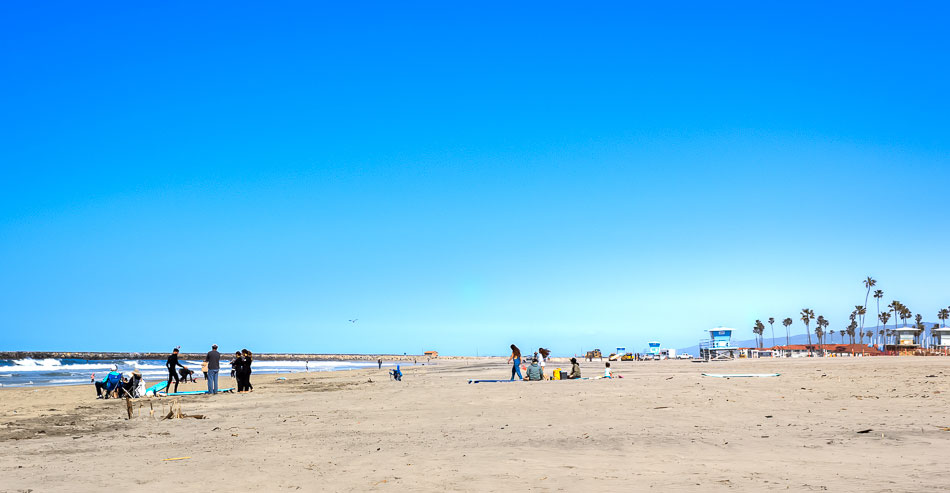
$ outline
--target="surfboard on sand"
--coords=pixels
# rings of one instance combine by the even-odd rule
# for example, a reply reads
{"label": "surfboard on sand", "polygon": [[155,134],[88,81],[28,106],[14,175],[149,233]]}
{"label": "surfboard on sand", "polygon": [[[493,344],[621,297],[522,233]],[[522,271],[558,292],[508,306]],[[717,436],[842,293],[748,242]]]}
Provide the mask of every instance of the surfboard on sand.
{"label": "surfboard on sand", "polygon": [[496,379],[483,379],[477,380],[473,379],[469,379],[468,382],[469,384],[476,383],[494,383],[507,382],[511,382],[520,381],[518,380]]}
{"label": "surfboard on sand", "polygon": [[780,373],[752,374],[719,374],[703,373],[702,376],[720,378],[735,378],[758,377],[775,377],[780,376]]}
{"label": "surfboard on sand", "polygon": [[[172,396],[195,395],[200,395],[207,394],[210,392],[206,391],[187,391],[168,393],[164,395],[168,396]],[[228,392],[232,392],[235,388],[228,388],[224,389],[219,389],[218,393]]]}
{"label": "surfboard on sand", "polygon": [[166,388],[168,383],[167,381],[163,381],[150,387],[146,389],[146,392],[150,392],[157,393]]}

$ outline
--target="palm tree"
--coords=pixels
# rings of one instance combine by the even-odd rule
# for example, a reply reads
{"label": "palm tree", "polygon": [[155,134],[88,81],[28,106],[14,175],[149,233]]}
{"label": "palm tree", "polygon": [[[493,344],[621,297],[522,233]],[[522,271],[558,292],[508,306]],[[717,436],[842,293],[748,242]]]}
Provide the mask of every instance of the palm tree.
{"label": "palm tree", "polygon": [[[944,329],[946,326],[946,320],[950,318],[950,309],[945,308],[939,310],[938,315],[938,319],[942,321]],[[942,345],[946,344],[942,337],[940,343]],[[933,332],[933,328],[931,328],[931,335]]]}
{"label": "palm tree", "polygon": [[811,341],[810,328],[810,321],[815,318],[813,310],[807,308],[803,308],[800,315],[802,320],[806,327],[806,333],[809,346],[813,343]]}
{"label": "palm tree", "polygon": [[849,337],[849,342],[852,346],[854,344],[855,328],[856,330],[858,324],[853,319],[847,327],[846,332]]}
{"label": "palm tree", "polygon": [[764,331],[764,325],[760,320],[756,320],[755,325],[753,331],[758,336],[757,341],[758,348],[762,348],[764,341],[763,337]]}
{"label": "palm tree", "polygon": [[822,354],[824,354],[823,339],[824,339],[825,329],[829,324],[829,322],[822,315],[818,315],[816,322],[816,326],[815,333],[818,340],[818,345],[822,350]]}
{"label": "palm tree", "polygon": [[790,340],[789,327],[793,324],[793,320],[790,318],[785,318],[782,322],[786,329],[786,346],[790,345]]}
{"label": "palm tree", "polygon": [[899,317],[900,310],[903,305],[897,300],[893,300],[888,306],[889,311],[893,312],[893,318],[895,322],[895,330],[897,327],[897,321]]}
{"label": "palm tree", "polygon": [[919,345],[926,347],[926,340],[924,336],[926,328],[922,321],[922,315],[918,313],[915,316],[915,323],[917,343]]}
{"label": "palm tree", "polygon": [[913,315],[912,311],[907,307],[902,305],[902,308],[900,312],[900,316],[902,320],[902,324],[905,328],[907,325],[907,320],[911,319]]}
{"label": "palm tree", "polygon": [[[875,290],[874,295],[873,295],[876,300],[877,306],[878,320],[879,322],[880,312],[880,301],[884,294],[882,290]],[[875,328],[878,330],[879,326]]]}
{"label": "palm tree", "polygon": [[775,345],[774,340],[774,326],[775,318],[773,317],[769,317],[768,320],[768,324],[769,322],[772,338],[772,347],[776,346]]}
{"label": "palm tree", "polygon": [[[866,297],[864,305],[862,305],[866,307],[871,292],[871,288],[876,285],[876,280],[869,276],[863,281],[866,288]],[[860,322],[863,331],[864,321],[863,317]]]}
{"label": "palm tree", "polygon": [[861,339],[861,343],[863,344],[863,335],[864,323],[866,312],[865,307],[860,305],[855,307],[855,312],[858,317],[860,321],[859,331],[858,333]]}
{"label": "palm tree", "polygon": [[886,312],[879,313],[879,319],[884,328],[879,332],[882,336],[883,344],[886,345],[887,343],[887,331],[886,327],[887,323],[891,317],[890,312]]}

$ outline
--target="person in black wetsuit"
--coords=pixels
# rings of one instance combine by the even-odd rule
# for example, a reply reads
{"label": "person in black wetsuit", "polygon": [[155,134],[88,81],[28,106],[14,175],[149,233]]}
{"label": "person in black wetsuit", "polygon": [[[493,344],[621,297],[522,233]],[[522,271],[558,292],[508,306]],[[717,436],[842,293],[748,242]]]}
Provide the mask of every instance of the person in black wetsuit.
{"label": "person in black wetsuit", "polygon": [[178,360],[179,349],[175,348],[172,353],[167,359],[166,364],[169,374],[168,380],[165,391],[169,393],[172,380],[175,382],[174,392],[178,392],[179,376],[176,370],[176,366],[183,368],[186,368]]}
{"label": "person in black wetsuit", "polygon": [[231,372],[231,377],[237,379],[237,371],[241,365],[241,352],[236,350],[234,359],[230,363],[232,369]]}
{"label": "person in black wetsuit", "polygon": [[252,361],[252,353],[246,349],[241,350],[241,356],[238,360],[238,365],[236,369],[236,375],[238,386],[238,393],[245,393],[251,391],[253,388],[250,382],[251,367]]}

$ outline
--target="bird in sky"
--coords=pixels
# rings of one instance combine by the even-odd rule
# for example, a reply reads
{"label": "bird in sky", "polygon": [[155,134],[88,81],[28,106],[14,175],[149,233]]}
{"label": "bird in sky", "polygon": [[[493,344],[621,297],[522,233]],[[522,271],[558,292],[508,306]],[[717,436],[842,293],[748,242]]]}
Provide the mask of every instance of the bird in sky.
{"label": "bird in sky", "polygon": [[348,321],[351,323],[353,323],[357,322],[358,319],[349,319]]}

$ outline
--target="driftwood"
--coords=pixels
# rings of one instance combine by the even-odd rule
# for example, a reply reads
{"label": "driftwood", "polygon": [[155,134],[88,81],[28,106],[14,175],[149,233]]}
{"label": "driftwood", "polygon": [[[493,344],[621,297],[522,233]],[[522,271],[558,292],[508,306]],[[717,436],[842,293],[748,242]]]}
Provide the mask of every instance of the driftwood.
{"label": "driftwood", "polygon": [[201,419],[205,419],[205,415],[188,415],[183,413],[181,409],[181,401],[177,398],[170,404],[170,409],[166,415],[161,420],[172,419],[179,419],[188,418]]}

